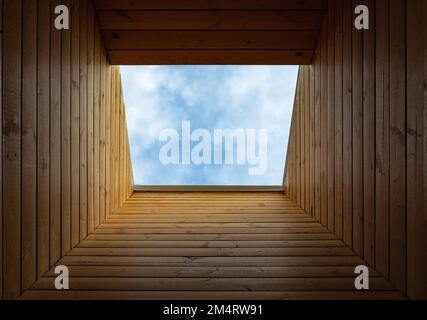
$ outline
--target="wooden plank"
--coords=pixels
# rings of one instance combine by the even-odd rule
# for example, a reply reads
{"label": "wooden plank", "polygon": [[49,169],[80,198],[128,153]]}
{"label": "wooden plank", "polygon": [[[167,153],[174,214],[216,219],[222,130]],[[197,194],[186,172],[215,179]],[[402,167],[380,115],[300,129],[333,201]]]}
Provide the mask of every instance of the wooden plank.
{"label": "wooden plank", "polygon": [[375,182],[376,186],[375,195],[375,246],[377,249],[375,252],[375,267],[385,278],[389,278],[389,268],[390,210],[390,142],[389,138],[390,130],[390,93],[389,80],[390,82],[389,51],[389,0],[377,0],[376,3],[376,101],[376,173]]}
{"label": "wooden plank", "polygon": [[[352,61],[353,71],[352,69],[353,93],[352,97],[353,111],[352,117],[353,139],[352,143],[353,151],[353,156],[352,160],[353,166],[353,248],[357,254],[363,256],[364,252],[364,232],[363,228],[364,224],[363,199],[363,41],[362,32],[354,28],[352,28],[352,40],[353,50]],[[353,8],[362,3],[360,0],[353,0]]]}
{"label": "wooden plank", "polygon": [[343,300],[400,300],[405,298],[397,291],[306,291],[302,292],[292,291],[284,291],[276,292],[272,291],[266,292],[258,291],[254,292],[242,291],[233,292],[215,291],[159,291],[155,292],[151,291],[106,291],[102,292],[98,291],[81,291],[71,290],[61,291],[58,295],[58,291],[32,290],[27,292],[23,295],[23,299],[63,299],[68,300],[72,299],[91,300],[112,300],[119,299],[128,300],[132,299],[139,300],[210,300],[214,301],[223,300],[237,300],[241,299],[248,300]]}
{"label": "wooden plank", "polygon": [[111,170],[111,117],[111,110],[112,96],[111,92],[112,82],[112,70],[110,66],[106,63],[106,95],[105,118],[105,150],[106,154],[105,165],[106,168],[105,173],[105,212],[106,218],[109,218],[111,211],[111,180],[110,176]]}
{"label": "wooden plank", "polygon": [[172,50],[194,50],[201,49],[206,50],[211,49],[232,50],[314,50],[316,45],[318,31],[208,31],[119,31],[116,30],[112,31],[103,31],[103,36],[107,50],[161,50],[165,49]]}
{"label": "wooden plank", "polygon": [[[74,277],[71,286],[72,289],[87,290],[146,290],[150,291],[163,290],[190,290],[207,291],[214,290],[237,291],[286,291],[335,290],[350,291],[354,290],[354,278],[265,278],[261,279],[257,278],[234,278],[230,279],[212,278],[152,278],[148,279],[142,278],[122,278],[118,279],[110,278],[86,278]],[[394,289],[386,280],[379,278],[374,278],[369,281],[373,290],[382,290],[389,291]],[[42,289],[46,290],[54,288],[54,278],[46,277],[34,284],[33,289]]]}
{"label": "wooden plank", "polygon": [[[63,30],[61,36],[61,45],[62,49],[61,58],[61,117],[62,121],[61,126],[62,147],[61,162],[62,160],[61,169],[62,170],[61,179],[62,183],[61,188],[61,209],[62,213],[61,220],[61,256],[64,256],[71,248],[71,31],[67,31]],[[71,2],[68,0],[63,2],[63,4],[71,7]]]}
{"label": "wooden plank", "polygon": [[306,65],[311,63],[313,51],[307,50],[228,50],[224,51],[220,50],[167,50],[163,51],[155,50],[108,50],[111,65],[216,65],[232,64],[235,65],[260,65],[264,64],[275,65]]}
{"label": "wooden plank", "polygon": [[244,257],[251,256],[267,256],[265,257],[279,256],[351,256],[353,251],[345,247],[339,248],[330,247],[330,248],[271,248],[184,248],[166,248],[156,247],[154,248],[75,248],[70,252],[69,256],[122,256],[120,257],[134,256],[141,257],[146,256],[153,257],[157,256],[178,257],[184,256],[199,257],[219,257],[240,256]]}
{"label": "wooden plank", "polygon": [[406,166],[405,160],[406,156],[406,136],[405,132],[406,128],[406,111],[405,90],[406,84],[405,79],[401,76],[406,73],[405,62],[405,2],[390,2],[390,45],[390,66],[394,66],[390,70],[390,279],[393,284],[403,292],[406,292],[406,261],[407,257],[406,248]]}
{"label": "wooden plank", "polygon": [[79,58],[80,52],[79,47],[80,43],[79,12],[79,0],[73,0],[72,3],[71,13],[72,17],[71,36],[71,117],[71,153],[72,155],[71,162],[71,242],[72,248],[79,242],[80,230],[79,232],[80,220],[80,216],[79,212],[80,208],[80,185],[79,181],[80,173],[80,107],[79,103],[80,101],[80,75],[80,63]]}
{"label": "wooden plank", "polygon": [[310,146],[311,146],[310,141],[310,67],[306,65],[305,70],[305,81],[304,85],[305,107],[305,135],[306,133],[305,140],[305,153],[306,157],[305,166],[305,211],[310,212],[311,201],[310,192],[310,168],[311,162],[310,164],[311,159]]}
{"label": "wooden plank", "polygon": [[425,210],[419,210],[425,206],[423,190],[425,183],[423,171],[423,163],[425,154],[423,152],[424,145],[422,140],[426,129],[424,125],[425,109],[425,94],[423,85],[426,73],[425,68],[420,68],[421,65],[427,66],[427,59],[426,54],[427,50],[426,31],[422,32],[418,27],[426,24],[427,17],[426,12],[427,7],[424,1],[407,2],[407,109],[407,127],[406,131],[407,139],[407,170],[407,284],[407,295],[413,299],[423,299],[427,298],[426,275],[425,277],[427,242],[425,238],[426,230],[426,217]]}
{"label": "wooden plank", "polygon": [[95,23],[94,38],[94,54],[95,52],[94,61],[94,95],[93,93],[94,102],[93,109],[94,107],[93,115],[94,123],[93,127],[94,133],[94,159],[94,206],[93,210],[94,214],[94,223],[93,221],[94,228],[97,228],[100,222],[100,174],[99,161],[100,157],[99,146],[100,128],[99,124],[100,110],[100,46],[100,39],[99,30]]}
{"label": "wooden plank", "polygon": [[22,83],[21,73],[22,67],[21,61],[22,51],[21,41],[22,37],[22,1],[4,2],[3,39],[3,71],[2,75],[3,87],[3,125],[3,173],[2,180],[3,197],[8,200],[3,202],[3,229],[4,248],[3,256],[7,258],[3,262],[3,272],[4,276],[3,289],[4,298],[9,299],[17,298],[20,294],[21,290],[21,179],[21,124],[21,105],[22,101],[21,97]]}
{"label": "wooden plank", "polygon": [[190,222],[172,223],[157,223],[153,222],[149,223],[139,223],[133,222],[129,223],[117,222],[115,223],[111,222],[100,225],[99,229],[118,229],[122,230],[127,229],[143,229],[156,228],[179,229],[191,229],[218,228],[222,227],[224,230],[228,228],[245,228],[243,227],[252,228],[265,228],[268,232],[268,228],[293,227],[297,228],[299,227],[304,228],[321,227],[321,224],[314,222],[294,222],[290,223],[276,222],[272,223],[264,222],[249,223],[237,222],[203,223]]}
{"label": "wooden plank", "polygon": [[88,216],[87,220],[88,226],[88,233],[91,233],[95,227],[94,214],[95,216],[94,207],[94,92],[94,62],[95,58],[94,43],[94,23],[95,25],[94,16],[94,9],[92,0],[87,2],[88,7],[87,40],[88,41],[87,46],[88,53],[87,58],[87,129],[88,140],[87,145],[88,150],[87,157],[87,204]]}
{"label": "wooden plank", "polygon": [[[61,196],[60,192],[61,188],[61,101],[61,32],[55,28],[53,23],[49,25],[51,29],[50,46],[50,141],[50,229],[50,234],[49,238],[50,248],[50,265],[54,264],[60,259],[61,253]],[[54,21],[56,15],[54,12],[55,7],[60,4],[58,0],[51,0],[50,5],[50,21]]]}
{"label": "wooden plank", "polygon": [[102,41],[101,42],[101,50],[100,83],[100,110],[99,117],[100,129],[99,144],[100,148],[99,153],[100,180],[100,222],[103,223],[105,219],[105,206],[106,202],[105,197],[105,180],[106,166],[105,168],[106,154],[105,141],[106,137],[105,122],[106,97],[105,68],[106,70],[105,62],[106,60],[104,52]]}
{"label": "wooden plank", "polygon": [[50,165],[50,144],[45,142],[49,141],[50,123],[50,97],[49,79],[50,73],[50,5],[49,0],[43,0],[38,2],[38,50],[37,91],[38,95],[37,102],[37,162],[38,169],[37,176],[37,266],[38,279],[49,269],[49,213]]}
{"label": "wooden plank", "polygon": [[247,227],[239,228],[229,228],[225,229],[220,227],[214,228],[205,228],[201,229],[185,228],[187,229],[182,228],[176,229],[178,228],[146,228],[120,229],[118,232],[117,229],[110,229],[106,228],[98,229],[94,232],[101,234],[111,234],[115,233],[134,234],[155,234],[159,233],[166,234],[198,234],[213,233],[217,234],[236,233],[264,234],[273,233],[288,233],[292,234],[305,233],[324,233],[328,232],[326,228],[322,227],[314,227],[310,228],[298,227],[270,228],[245,228]]}
{"label": "wooden plank", "polygon": [[80,159],[79,192],[80,190],[79,199],[80,204],[79,215],[79,241],[83,240],[87,235],[88,231],[88,119],[88,108],[87,103],[89,93],[88,90],[88,80],[87,76],[88,70],[88,41],[87,37],[88,31],[88,8],[84,1],[80,1],[79,8],[79,27],[79,32],[80,36],[79,41],[79,102],[79,111],[80,125],[79,134],[80,148],[79,153]]}
{"label": "wooden plank", "polygon": [[321,215],[321,205],[320,180],[321,174],[320,170],[321,148],[320,124],[321,104],[321,68],[320,68],[322,49],[322,43],[320,40],[318,46],[315,56],[314,61],[314,80],[315,84],[314,95],[315,102],[314,103],[314,150],[315,155],[314,182],[315,186],[314,189],[314,215],[318,221],[320,221]]}
{"label": "wooden plank", "polygon": [[177,10],[157,11],[123,11],[112,10],[108,11],[98,11],[99,22],[102,30],[208,30],[206,31],[216,30],[316,30],[320,29],[323,13],[322,11],[296,10],[278,10],[246,11],[242,10],[234,11],[217,10],[213,11],[198,11],[194,10],[188,11]]}
{"label": "wooden plank", "polygon": [[328,66],[328,37],[329,39],[328,28],[329,23],[328,19],[324,19],[322,30],[320,37],[321,47],[320,75],[321,79],[320,94],[320,126],[320,199],[320,222],[327,227],[328,224],[328,177],[327,173],[328,169]]}
{"label": "wooden plank", "polygon": [[27,10],[23,10],[22,41],[22,63],[23,67],[22,72],[22,180],[26,182],[22,184],[22,194],[26,195],[22,202],[22,245],[21,259],[22,263],[22,280],[21,289],[24,291],[28,289],[32,283],[36,281],[37,277],[37,211],[37,147],[36,143],[37,131],[37,32],[37,3],[30,0],[23,0],[23,6]]}
{"label": "wooden plank", "polygon": [[[324,266],[314,267],[306,266],[297,268],[293,267],[220,267],[195,267],[191,268],[179,267],[140,267],[94,266],[71,266],[70,271],[71,277],[113,277],[117,278],[124,277],[132,277],[149,278],[154,275],[164,278],[174,277],[191,278],[209,277],[214,278],[289,278],[314,277],[318,278],[323,277],[354,277],[354,269],[350,266]],[[46,275],[55,276],[53,269]],[[371,269],[370,275],[375,276],[375,271]]]}
{"label": "wooden plank", "polygon": [[[370,20],[370,29],[363,33],[363,197],[364,205],[363,212],[364,258],[370,265],[374,265],[375,261],[375,120],[375,28],[375,19]],[[365,0],[364,4],[370,8],[370,13],[374,18],[375,14],[375,5],[374,0]]]}
{"label": "wooden plank", "polygon": [[234,241],[238,240],[243,241],[258,241],[262,240],[269,241],[292,241],[297,240],[301,241],[314,240],[332,240],[337,238],[329,233],[316,233],[294,234],[121,234],[115,233],[117,234],[92,234],[88,236],[87,240],[101,241],[176,241],[220,241]]}
{"label": "wooden plank", "polygon": [[270,0],[266,1],[252,0],[242,0],[234,1],[220,0],[213,3],[209,1],[199,1],[189,0],[179,1],[171,0],[159,2],[154,0],[124,0],[96,0],[95,2],[97,10],[183,10],[236,10],[234,9],[244,10],[322,10],[326,8],[327,4],[327,0],[307,0],[303,2],[296,0]]}
{"label": "wooden plank", "polygon": [[78,248],[301,248],[308,247],[306,248],[325,247],[342,247],[345,245],[339,240],[316,240],[312,241],[308,240],[304,241],[239,241],[241,240],[233,241],[114,241],[96,241],[84,240],[78,246]]}
{"label": "wooden plank", "polygon": [[352,143],[352,96],[353,92],[352,81],[352,30],[353,26],[352,19],[352,7],[350,1],[345,1],[343,4],[343,86],[343,170],[343,241],[352,248],[353,242],[353,191],[352,160],[353,156]]}
{"label": "wooden plank", "polygon": [[[426,185],[427,179],[427,92],[424,88],[424,93],[423,124],[423,134],[422,138],[423,144],[422,158],[423,176],[424,181],[423,190],[421,193],[420,199],[424,199],[422,202],[422,207],[427,207],[427,189]],[[425,32],[427,29],[427,6],[424,1],[424,24],[423,22],[424,29],[424,83],[427,83],[427,32]],[[425,270],[427,267],[427,259],[426,250],[424,250],[421,260],[421,269]],[[424,285],[421,294],[423,299],[427,299],[427,286]],[[424,211],[423,219],[426,221],[426,212]],[[426,245],[424,237],[424,243],[423,247],[425,248]],[[423,273],[425,279],[426,275],[427,274]],[[420,283],[426,283],[424,280]],[[424,226],[426,225],[424,222]]]}
{"label": "wooden plank", "polygon": [[305,103],[304,88],[304,84],[306,79],[305,76],[305,72],[304,68],[301,68],[302,81],[299,89],[300,93],[300,151],[301,155],[300,172],[301,172],[300,176],[301,182],[300,181],[301,196],[301,200],[300,205],[304,210],[305,198],[306,194],[305,193],[305,156],[306,158],[305,151],[305,143],[306,145],[305,138],[306,140],[305,131],[305,121],[304,123],[305,115]]}
{"label": "wooden plank", "polygon": [[[2,183],[0,183],[0,299],[3,299],[3,202]],[[3,143],[2,130],[0,130],[0,177],[3,182],[2,160],[3,162]],[[3,43],[3,34],[4,33],[0,32],[0,74],[2,74],[3,56],[2,57]],[[3,24],[3,10],[0,10],[0,29],[2,32]],[[2,94],[0,94],[0,109],[3,110],[3,106],[2,102],[3,100]],[[0,124],[3,125],[2,118],[2,112],[0,112]],[[2,79],[0,79],[0,92],[2,92]],[[3,8],[3,0],[0,0],[0,7]]]}
{"label": "wooden plank", "polygon": [[91,256],[80,257],[74,256],[67,256],[61,259],[61,263],[68,266],[83,265],[90,265],[97,266],[101,265],[116,266],[183,266],[192,267],[205,266],[228,267],[249,267],[253,266],[257,267],[270,266],[268,267],[279,266],[333,266],[337,265],[342,266],[355,266],[363,262],[358,256],[340,256],[330,257],[326,256],[314,257],[126,257],[126,258],[114,256],[101,256],[97,257]]}
{"label": "wooden plank", "polygon": [[328,75],[327,89],[328,93],[327,102],[327,224],[328,228],[331,232],[335,231],[335,172],[335,137],[336,139],[335,130],[335,9],[336,1],[329,1],[328,10],[328,69],[327,71]]}
{"label": "wooden plank", "polygon": [[309,176],[310,198],[310,207],[309,212],[313,217],[315,214],[315,162],[316,158],[315,149],[315,92],[315,69],[313,65],[309,66],[309,71],[310,93],[309,91],[310,99],[309,103],[310,105],[309,111],[310,119],[310,169]]}
{"label": "wooden plank", "polygon": [[335,192],[334,197],[335,201],[334,206],[334,230],[338,238],[343,239],[343,172],[344,168],[343,157],[343,1],[335,1],[335,48],[334,57],[335,65],[334,94],[335,98],[334,102],[335,106],[335,129],[334,133],[335,137],[335,150],[334,154],[335,160],[335,176]]}
{"label": "wooden plank", "polygon": [[298,84],[296,90],[295,111],[295,137],[294,135],[295,143],[295,172],[296,170],[295,177],[295,181],[296,195],[295,200],[298,206],[301,207],[301,124],[300,120],[301,116],[301,103],[300,90],[301,86],[300,85],[302,81],[301,72],[302,68],[300,67],[298,75]]}
{"label": "wooden plank", "polygon": [[[419,199],[424,199],[422,202],[422,207],[427,207],[427,189],[426,185],[427,179],[427,92],[424,88],[424,94],[423,123],[423,134],[422,138],[423,142],[423,153],[422,157],[423,177],[424,184],[422,193]],[[427,33],[424,32],[424,83],[427,83]],[[427,257],[425,249],[421,259],[421,267],[424,271],[427,267]],[[424,1],[424,31],[427,29],[427,6]],[[422,289],[422,295],[423,299],[427,299],[427,286],[424,285]],[[426,212],[424,211],[423,219],[426,221]],[[426,245],[424,238],[424,249]],[[423,272],[424,278],[427,275]],[[424,226],[426,225],[424,222]]]}

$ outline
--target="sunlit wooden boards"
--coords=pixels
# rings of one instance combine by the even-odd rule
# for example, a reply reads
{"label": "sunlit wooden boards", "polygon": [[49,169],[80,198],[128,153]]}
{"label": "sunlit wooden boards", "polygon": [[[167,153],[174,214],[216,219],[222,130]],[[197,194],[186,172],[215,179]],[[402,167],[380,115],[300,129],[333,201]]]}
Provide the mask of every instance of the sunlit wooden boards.
{"label": "sunlit wooden boards", "polygon": [[[427,77],[426,13],[427,5],[425,1],[400,1],[378,0],[363,1],[371,10],[370,30],[358,31],[352,26],[353,7],[362,1],[334,1],[330,0],[313,66],[301,68],[288,157],[288,194],[303,208],[331,230],[358,254],[401,291],[411,298],[427,298],[427,283],[425,276],[427,265],[427,240],[426,181],[427,177],[426,154],[426,111],[427,100],[425,84]],[[314,133],[314,144],[310,144],[311,151],[302,154],[300,144],[306,145],[307,129],[303,121],[307,107],[307,101],[315,101],[315,109],[312,113]],[[309,180],[316,199],[312,206],[305,203],[307,189],[302,178],[307,169],[307,153],[311,159],[314,152],[314,179]],[[302,88],[314,78],[314,92],[301,96]],[[305,161],[299,161],[298,151]]]}
{"label": "sunlit wooden boards", "polygon": [[[1,203],[0,234],[0,285],[2,297],[8,299],[16,299],[62,257],[99,225],[94,223],[93,215],[101,216],[100,211],[94,212],[94,169],[104,172],[111,170],[107,166],[116,167],[120,175],[129,176],[130,166],[115,160],[93,162],[95,150],[103,150],[104,160],[108,157],[104,146],[114,140],[128,154],[127,134],[120,140],[115,140],[105,129],[102,136],[94,137],[93,128],[113,121],[106,109],[111,107],[109,88],[121,86],[119,76],[114,84],[105,74],[117,68],[109,65],[96,19],[92,1],[80,0],[69,0],[62,2],[55,0],[0,1],[1,33],[1,107],[0,118],[2,126],[0,159],[1,167],[1,198],[8,200]],[[52,22],[55,16],[54,10],[57,4],[67,4],[71,10],[71,30],[57,31]],[[119,183],[118,188],[124,191],[114,210],[119,206],[130,193],[129,187]],[[102,190],[104,197],[97,199],[99,207],[105,208],[107,185],[104,177]],[[123,100],[115,100],[114,109],[123,110]],[[97,101],[98,115],[94,118],[93,105]],[[99,53],[96,68],[94,56],[95,51]],[[123,116],[121,126],[126,129]],[[101,82],[101,68],[104,76]],[[130,161],[128,156],[122,161]]]}
{"label": "sunlit wooden boards", "polygon": [[364,262],[314,218],[280,192],[246,193],[219,193],[139,192],[128,199],[120,209],[59,262],[70,267],[70,291],[60,291],[53,289],[54,269],[50,270],[23,295],[23,299],[123,299],[283,299],[398,299],[404,297],[374,270],[370,269],[371,291],[362,292],[354,290],[354,267]]}
{"label": "sunlit wooden boards", "polygon": [[283,1],[270,0],[264,1],[139,1],[95,0],[95,4],[108,55],[111,63],[121,65],[137,64],[144,65],[239,64],[272,64],[295,65],[310,64],[312,59],[327,2],[326,0],[308,1],[287,0]]}

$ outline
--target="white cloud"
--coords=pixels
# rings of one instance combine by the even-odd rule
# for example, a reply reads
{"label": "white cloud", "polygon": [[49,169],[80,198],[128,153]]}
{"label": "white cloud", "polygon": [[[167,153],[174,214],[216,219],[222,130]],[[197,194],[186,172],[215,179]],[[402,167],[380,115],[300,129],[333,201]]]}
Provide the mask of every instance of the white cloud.
{"label": "white cloud", "polygon": [[[135,183],[140,184],[154,181],[167,184],[184,184],[194,180],[210,183],[233,184],[276,184],[281,179],[294,99],[297,71],[295,67],[261,67],[121,67],[122,73],[128,125],[135,178]],[[248,177],[246,169],[233,166],[195,168],[191,167],[163,167],[158,164],[158,157],[149,157],[148,153],[154,151],[160,131],[166,128],[174,128],[179,129],[183,120],[192,120],[192,130],[196,129],[195,123],[202,123],[208,130],[230,128],[257,129],[266,128],[269,132],[269,169],[266,175],[260,178]]]}

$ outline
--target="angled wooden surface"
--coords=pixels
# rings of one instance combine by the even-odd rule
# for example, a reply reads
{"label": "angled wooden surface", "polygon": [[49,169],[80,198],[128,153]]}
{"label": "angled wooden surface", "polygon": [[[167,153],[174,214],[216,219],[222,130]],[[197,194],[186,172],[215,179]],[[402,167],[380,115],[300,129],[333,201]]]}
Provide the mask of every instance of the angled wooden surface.
{"label": "angled wooden surface", "polygon": [[[427,68],[427,1],[417,1],[367,0],[363,1],[370,9],[370,29],[362,32],[356,30],[352,25],[354,6],[363,3],[359,0],[330,0],[314,61],[312,66],[303,66],[300,72],[288,155],[287,186],[288,195],[308,212],[312,212],[326,226],[398,288],[412,299],[427,299],[427,283],[426,276],[427,262],[426,157],[426,129],[427,99],[426,90]],[[305,138],[309,131],[303,120],[309,103],[315,100],[315,110],[310,109],[312,121],[310,130],[314,129],[314,143],[308,144]],[[310,171],[309,189],[302,178],[307,171],[308,162],[315,162],[314,171]],[[314,193],[316,201],[307,203],[305,199]],[[314,90],[302,91],[306,85],[312,86],[314,77]],[[308,145],[309,153],[301,151]]]}
{"label": "angled wooden surface", "polygon": [[58,291],[54,289],[55,270],[50,270],[23,295],[24,299],[233,299],[395,299],[403,298],[388,281],[384,280],[375,270],[371,270],[371,291],[361,292],[354,289],[354,267],[365,263],[314,218],[302,210],[281,193],[177,193],[136,193],[115,214],[111,216],[90,235],[58,262],[70,267],[70,291]]}
{"label": "angled wooden surface", "polygon": [[278,1],[187,1],[117,1],[97,0],[95,4],[110,63],[120,65],[147,65],[238,64],[251,65],[262,64],[305,65],[311,63],[326,7],[328,1],[298,1],[294,0]]}

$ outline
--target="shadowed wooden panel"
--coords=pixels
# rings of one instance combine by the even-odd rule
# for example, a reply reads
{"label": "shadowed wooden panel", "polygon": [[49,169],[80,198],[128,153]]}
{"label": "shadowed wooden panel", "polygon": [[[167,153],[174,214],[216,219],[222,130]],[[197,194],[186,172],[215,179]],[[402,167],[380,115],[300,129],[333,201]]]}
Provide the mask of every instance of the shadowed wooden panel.
{"label": "shadowed wooden panel", "polygon": [[111,64],[116,65],[207,65],[223,65],[227,64],[240,65],[262,65],[266,64],[273,65],[302,65],[311,63],[312,50],[249,50],[210,50],[109,50],[109,55]]}
{"label": "shadowed wooden panel", "polygon": [[106,49],[112,50],[159,49],[168,49],[172,50],[185,49],[201,49],[205,50],[210,49],[220,49],[225,50],[236,49],[255,50],[260,49],[281,50],[288,49],[311,50],[315,49],[317,38],[317,32],[315,31],[236,31],[231,32],[215,31],[153,31],[103,31]]}
{"label": "shadowed wooden panel", "polygon": [[[317,41],[327,1],[304,1],[288,0],[286,1],[172,1],[164,2],[128,1],[96,1],[96,7],[111,63],[123,65],[138,64],[142,65],[151,64],[189,65],[193,64],[243,64],[247,65],[260,64],[311,64],[313,51],[302,52],[302,50],[313,50]],[[275,50],[275,54],[259,51],[261,49]],[[226,51],[231,50],[251,50],[254,52]],[[177,52],[176,49],[187,49],[187,52]],[[221,51],[212,52],[208,49],[216,49]],[[286,52],[280,50],[291,50]]]}
{"label": "shadowed wooden panel", "polygon": [[95,0],[95,3],[97,10],[172,10],[176,9],[183,10],[260,10],[320,10],[326,8],[327,4],[327,0],[308,0],[304,1],[294,0],[240,0],[237,1],[221,0],[210,1],[206,0],[170,0],[164,1],[148,0]]}
{"label": "shadowed wooden panel", "polygon": [[213,11],[169,11],[99,11],[99,20],[104,30],[243,30],[319,30],[323,16],[323,11],[292,11],[288,10],[274,11],[221,11],[217,10]]}

